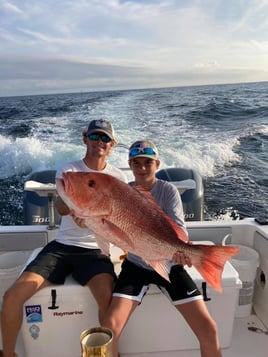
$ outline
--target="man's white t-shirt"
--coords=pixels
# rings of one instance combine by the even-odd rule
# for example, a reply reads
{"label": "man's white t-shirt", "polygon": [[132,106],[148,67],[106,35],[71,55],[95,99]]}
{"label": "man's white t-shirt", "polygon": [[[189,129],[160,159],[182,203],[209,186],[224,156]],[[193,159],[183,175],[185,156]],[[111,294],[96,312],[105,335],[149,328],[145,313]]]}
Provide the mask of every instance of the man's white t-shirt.
{"label": "man's white t-shirt", "polygon": [[[80,228],[74,221],[70,215],[66,215],[62,217],[60,226],[55,238],[56,241],[63,244],[75,246],[82,247],[90,249],[97,249],[99,248],[96,242],[94,234],[90,229],[86,228]],[[99,172],[111,175],[127,183],[127,179],[123,172],[119,169],[107,163],[105,168],[100,171],[96,171],[91,169],[87,167],[83,160],[79,160],[74,162],[68,163],[63,166],[57,170],[56,174],[56,178],[62,178],[62,172],[70,171],[95,172]]]}

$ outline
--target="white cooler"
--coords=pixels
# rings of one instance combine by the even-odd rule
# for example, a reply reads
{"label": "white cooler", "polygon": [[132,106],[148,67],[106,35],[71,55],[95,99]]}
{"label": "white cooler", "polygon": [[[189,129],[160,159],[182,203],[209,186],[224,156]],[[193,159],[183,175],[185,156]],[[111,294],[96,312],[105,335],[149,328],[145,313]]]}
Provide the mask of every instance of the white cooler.
{"label": "white cooler", "polygon": [[82,287],[69,276],[64,285],[55,285],[42,289],[26,302],[23,308],[23,314],[22,337],[24,342],[25,354],[28,357],[56,357],[60,356],[69,357],[81,357],[80,336],[81,332],[91,327],[99,326],[97,305],[88,287]]}
{"label": "white cooler", "polygon": [[[120,352],[125,353],[129,353],[165,351],[195,349],[199,347],[198,341],[190,328],[183,318],[162,293],[160,293],[157,287],[151,286],[143,300],[142,304],[138,306],[132,315],[121,337],[120,344]],[[234,318],[239,292],[241,285],[237,272],[228,261],[224,268],[222,279],[223,292],[221,293],[215,291],[206,284],[207,306],[211,314],[217,323],[221,346],[223,348],[229,347],[232,336]],[[195,268],[186,268],[199,287],[201,291],[204,280]]]}
{"label": "white cooler", "polygon": [[[24,314],[22,332],[27,357],[57,357],[61,354],[65,357],[81,357],[80,336],[82,331],[99,325],[97,315],[97,305],[88,288],[80,286],[69,277],[64,285],[44,288],[27,301],[24,307]],[[143,300],[142,304],[138,306],[128,322],[120,340],[120,353],[130,353],[179,350],[199,348],[197,339],[182,317],[163,294],[155,286],[151,286]],[[222,348],[228,347],[231,341],[235,311],[238,299],[239,290],[242,285],[237,272],[228,261],[224,269],[222,279],[223,293],[218,293],[206,284],[205,293],[209,299],[206,303],[210,312],[217,323]],[[200,274],[193,268],[186,268],[201,290],[204,281]],[[52,298],[52,289],[57,296]]]}

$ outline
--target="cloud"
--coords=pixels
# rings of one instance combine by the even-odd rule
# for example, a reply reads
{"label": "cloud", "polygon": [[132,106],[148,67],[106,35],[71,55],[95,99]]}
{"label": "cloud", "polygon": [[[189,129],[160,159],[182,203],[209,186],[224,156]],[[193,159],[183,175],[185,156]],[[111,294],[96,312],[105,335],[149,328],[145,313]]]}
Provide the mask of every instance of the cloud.
{"label": "cloud", "polygon": [[83,88],[121,88],[149,87],[163,83],[167,85],[187,85],[212,83],[218,83],[229,80],[246,81],[251,77],[255,81],[268,79],[267,23],[268,5],[266,0],[235,1],[227,0],[160,0],[156,1],[80,0],[75,1],[63,0],[44,0],[40,2],[29,0],[22,2],[20,0],[0,1],[0,17],[1,21],[0,38],[0,95],[18,94],[25,82],[28,91],[31,83],[33,90],[46,91],[70,91],[78,89],[80,81]]}
{"label": "cloud", "polygon": [[12,3],[5,1],[4,0],[1,4],[1,7],[5,12],[10,13],[19,14],[23,14],[23,13],[18,6],[17,6]]}

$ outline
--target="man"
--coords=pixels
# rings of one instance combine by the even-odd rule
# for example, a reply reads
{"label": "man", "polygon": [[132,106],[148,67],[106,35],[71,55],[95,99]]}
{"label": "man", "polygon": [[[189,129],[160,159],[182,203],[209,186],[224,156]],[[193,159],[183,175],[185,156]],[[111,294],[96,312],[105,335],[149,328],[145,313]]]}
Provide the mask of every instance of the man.
{"label": "man", "polygon": [[[118,357],[118,342],[121,334],[129,318],[136,308],[141,302],[150,284],[154,284],[158,286],[163,293],[166,294],[175,307],[183,316],[199,340],[201,357],[221,357],[217,328],[216,324],[210,315],[204,302],[201,294],[196,285],[181,264],[186,264],[191,266],[191,262],[181,252],[176,252],[173,257],[173,261],[169,261],[170,269],[169,277],[170,283],[162,277],[140,257],[136,255],[128,253],[124,262],[113,292],[113,298],[106,317],[104,318],[103,326],[109,328],[113,331],[113,356]],[[136,181],[130,184],[137,185],[147,191],[150,191],[156,202],[168,216],[169,216],[186,231],[183,215],[183,209],[181,199],[177,189],[170,183],[156,178],[155,174],[160,165],[157,148],[152,142],[145,140],[141,140],[132,144],[129,150],[129,165],[133,172]],[[193,292],[189,295],[189,291]]]}
{"label": "man", "polygon": [[[3,347],[2,356],[7,357],[16,357],[15,347],[18,334],[22,324],[23,314],[23,304],[39,290],[52,284],[63,284],[67,275],[71,274],[78,283],[89,287],[98,305],[99,311],[99,321],[101,325],[111,300],[115,275],[113,265],[109,258],[102,253],[98,247],[93,233],[83,224],[83,219],[76,218],[59,196],[54,204],[62,217],[61,225],[54,240],[47,244],[33,261],[29,263],[21,275],[5,293],[3,299],[1,322],[2,326],[2,341]],[[63,171],[83,171],[87,172],[96,171],[112,175],[123,181],[127,181],[125,176],[120,170],[109,164],[106,160],[112,149],[117,143],[112,125],[107,120],[94,120],[89,123],[87,130],[83,132],[83,141],[86,146],[86,153],[83,159],[64,165],[56,174],[56,178],[61,178]]]}

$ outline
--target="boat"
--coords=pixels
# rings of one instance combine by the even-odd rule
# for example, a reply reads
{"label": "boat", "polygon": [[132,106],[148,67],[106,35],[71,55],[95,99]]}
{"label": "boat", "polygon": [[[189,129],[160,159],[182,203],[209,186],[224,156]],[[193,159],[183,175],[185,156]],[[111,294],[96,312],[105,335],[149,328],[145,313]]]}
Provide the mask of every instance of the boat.
{"label": "boat", "polygon": [[[208,285],[194,268],[186,267],[200,288],[209,310],[217,323],[223,357],[266,357],[268,346],[268,221],[261,220],[256,217],[250,217],[239,220],[219,220],[207,221],[203,220],[203,194],[202,179],[192,170],[177,168],[169,168],[158,171],[158,177],[172,182],[180,191],[183,202],[187,227],[191,241],[195,243],[240,245],[240,253],[225,264],[222,278],[223,292],[217,292]],[[23,323],[17,342],[16,350],[19,357],[55,357],[61,354],[67,357],[81,357],[81,334],[87,330],[98,327],[97,305],[88,288],[79,285],[69,276],[64,285],[54,285],[41,290],[24,304]],[[46,243],[53,239],[57,231],[60,218],[54,210],[55,188],[55,170],[33,173],[25,183],[24,208],[25,224],[18,226],[0,226],[0,292],[2,296],[7,287],[16,279],[26,262],[33,258]],[[119,349],[122,357],[195,357],[200,355],[197,339],[183,319],[153,284],[141,304],[131,317],[121,337]],[[115,271],[119,274],[121,262],[120,257],[122,252],[118,247],[111,246],[111,257],[115,267]]]}

